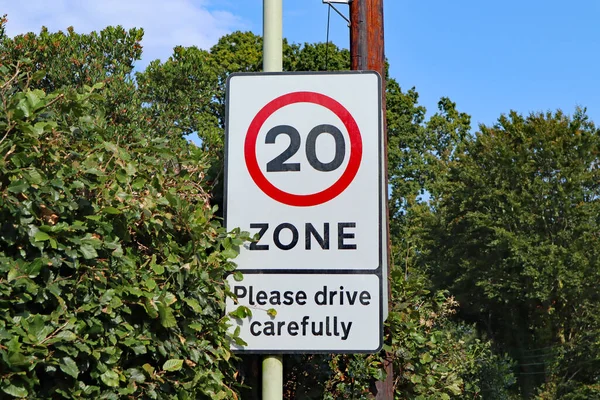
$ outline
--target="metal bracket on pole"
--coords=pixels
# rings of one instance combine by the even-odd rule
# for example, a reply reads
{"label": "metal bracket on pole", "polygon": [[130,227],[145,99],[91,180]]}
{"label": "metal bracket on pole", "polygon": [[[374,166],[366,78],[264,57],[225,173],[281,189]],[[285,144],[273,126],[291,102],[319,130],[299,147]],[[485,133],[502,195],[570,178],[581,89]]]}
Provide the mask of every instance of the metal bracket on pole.
{"label": "metal bracket on pole", "polygon": [[348,4],[349,5],[352,0],[322,0],[323,4],[327,4],[340,16],[347,22],[348,27],[352,26],[351,25],[351,22],[349,18],[342,14],[332,3],[344,4]]}

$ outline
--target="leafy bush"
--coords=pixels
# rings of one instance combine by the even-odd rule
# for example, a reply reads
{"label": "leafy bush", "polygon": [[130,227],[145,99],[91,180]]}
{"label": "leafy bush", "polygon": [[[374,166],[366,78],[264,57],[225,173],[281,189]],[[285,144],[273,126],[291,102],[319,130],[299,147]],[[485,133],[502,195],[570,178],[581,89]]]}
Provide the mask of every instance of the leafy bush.
{"label": "leafy bush", "polygon": [[455,322],[453,318],[459,303],[445,292],[429,292],[427,281],[417,275],[404,280],[404,271],[394,270],[392,274],[393,282],[392,289],[395,300],[388,317],[390,352],[393,356],[394,372],[397,383],[395,388],[397,397],[404,399],[497,398],[490,395],[494,393],[502,399],[510,398],[509,391],[516,382],[512,369],[513,365],[508,357],[494,354],[490,341],[482,340],[474,326]]}
{"label": "leafy bush", "polygon": [[[458,303],[445,292],[429,292],[427,280],[416,275],[405,281],[403,271],[395,269],[392,275],[392,304],[386,326],[386,344],[383,349],[390,355],[394,374],[394,399],[450,399],[454,398],[487,399],[517,399],[516,378],[514,374],[514,363],[508,356],[496,354],[492,348],[492,342],[481,338],[474,326],[454,321],[453,317]],[[318,399],[372,399],[374,381],[385,379],[384,361],[385,353],[373,355],[314,355],[294,356],[285,360],[288,370],[286,381],[287,398]],[[306,365],[310,365],[310,373],[306,373]]]}
{"label": "leafy bush", "polygon": [[130,123],[125,126],[107,122],[104,106],[107,94],[100,84],[77,90],[66,88],[47,93],[30,87],[45,76],[25,61],[17,65],[1,65],[0,162],[0,308],[0,390],[9,396],[35,398],[236,398],[233,385],[235,370],[231,362],[226,319],[221,315],[228,290],[222,278],[234,266],[227,260],[235,255],[242,238],[226,233],[214,216],[202,175],[210,164],[203,154],[183,140],[149,134],[135,109],[129,110]]}

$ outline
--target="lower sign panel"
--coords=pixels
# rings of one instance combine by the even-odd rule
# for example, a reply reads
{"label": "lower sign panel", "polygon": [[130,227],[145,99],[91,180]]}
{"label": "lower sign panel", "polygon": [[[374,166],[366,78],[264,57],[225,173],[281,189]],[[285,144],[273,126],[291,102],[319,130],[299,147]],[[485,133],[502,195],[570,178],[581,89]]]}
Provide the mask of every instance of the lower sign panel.
{"label": "lower sign panel", "polygon": [[231,345],[235,351],[258,353],[373,353],[380,350],[382,343],[382,328],[381,283],[380,277],[374,274],[265,274],[245,273],[242,281],[237,281],[231,276],[227,277],[230,287],[237,296],[237,304],[229,298],[227,304],[227,312],[235,311],[240,305],[250,308],[252,316],[243,318],[232,318],[231,333],[240,328],[240,336],[247,346]]}

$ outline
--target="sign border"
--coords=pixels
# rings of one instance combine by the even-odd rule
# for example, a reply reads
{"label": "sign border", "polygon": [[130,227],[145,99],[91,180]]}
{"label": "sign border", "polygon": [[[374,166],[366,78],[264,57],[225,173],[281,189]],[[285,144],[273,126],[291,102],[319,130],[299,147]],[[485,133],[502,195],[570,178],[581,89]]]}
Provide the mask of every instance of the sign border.
{"label": "sign border", "polygon": [[300,76],[323,75],[361,75],[368,74],[376,76],[378,83],[378,128],[379,164],[379,205],[379,264],[377,268],[364,270],[360,269],[345,270],[341,269],[307,269],[303,270],[281,269],[249,269],[237,270],[244,274],[321,274],[344,275],[376,275],[379,279],[379,296],[380,300],[379,317],[379,346],[373,350],[343,350],[339,349],[325,350],[285,350],[275,349],[263,350],[241,349],[230,349],[237,354],[374,354],[379,352],[383,346],[384,304],[384,284],[388,286],[387,277],[383,276],[383,247],[388,245],[383,243],[383,236],[384,223],[382,219],[384,210],[383,181],[385,166],[383,162],[384,152],[383,146],[384,142],[382,96],[382,79],[379,73],[375,71],[349,71],[274,72],[238,72],[228,75],[226,83],[226,93],[224,131],[224,174],[223,183],[224,187],[223,196],[223,226],[227,228],[228,183],[229,139],[230,95],[231,80],[236,77],[263,76]]}

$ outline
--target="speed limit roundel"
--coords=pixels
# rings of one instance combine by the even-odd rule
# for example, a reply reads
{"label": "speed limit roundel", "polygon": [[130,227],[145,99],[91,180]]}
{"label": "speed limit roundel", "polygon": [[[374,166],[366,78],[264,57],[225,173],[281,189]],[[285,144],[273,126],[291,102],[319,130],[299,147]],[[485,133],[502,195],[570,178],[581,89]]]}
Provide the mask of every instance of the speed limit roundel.
{"label": "speed limit roundel", "polygon": [[[341,104],[333,98],[320,93],[308,91],[297,91],[282,95],[272,100],[262,107],[250,123],[244,142],[244,152],[245,162],[249,173],[255,183],[267,196],[281,203],[292,206],[305,207],[313,206],[325,203],[333,199],[343,192],[351,184],[359,169],[362,157],[362,140],[359,128],[351,113]],[[288,136],[290,142],[287,149],[264,166],[267,172],[300,171],[301,166],[297,163],[287,162],[297,151],[304,151],[310,168],[323,172],[329,172],[342,167],[347,154],[349,154],[345,168],[337,180],[324,189],[311,193],[302,194],[292,193],[281,188],[268,179],[260,165],[257,156],[257,147],[259,134],[266,120],[283,107],[300,103],[308,103],[323,107],[333,113],[341,121],[349,139],[350,144],[346,144],[346,140],[340,129],[336,126],[331,124],[320,124],[311,129],[307,134],[301,134],[294,126],[286,125],[277,125],[268,130],[265,137],[265,144],[274,143],[279,134]],[[324,133],[331,135],[335,143],[335,153],[332,159],[325,162],[319,158],[317,147],[317,139]]]}

